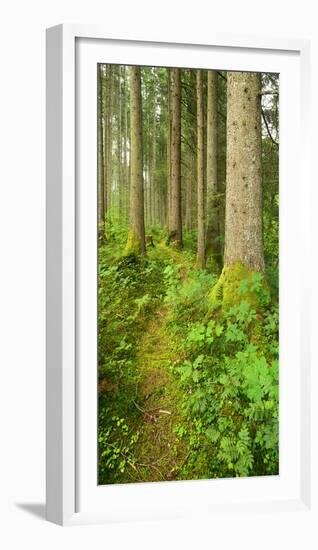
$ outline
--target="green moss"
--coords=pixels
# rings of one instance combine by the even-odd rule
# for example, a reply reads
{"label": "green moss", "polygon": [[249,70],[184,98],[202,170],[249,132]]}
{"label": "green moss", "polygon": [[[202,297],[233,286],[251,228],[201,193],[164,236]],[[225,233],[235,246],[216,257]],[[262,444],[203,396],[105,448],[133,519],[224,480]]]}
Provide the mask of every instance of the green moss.
{"label": "green moss", "polygon": [[128,233],[128,236],[126,246],[124,252],[124,256],[136,255],[144,253],[143,252],[143,250],[142,241],[132,229],[130,229]]}
{"label": "green moss", "polygon": [[239,292],[240,284],[242,280],[251,281],[255,272],[250,270],[240,262],[235,262],[234,264],[224,267],[218,280],[212,289],[210,295],[210,300],[213,311],[214,310],[222,307],[222,310],[226,310],[239,303],[243,300],[248,302],[254,309],[259,309],[260,305],[258,296],[255,292],[248,289],[244,292]]}

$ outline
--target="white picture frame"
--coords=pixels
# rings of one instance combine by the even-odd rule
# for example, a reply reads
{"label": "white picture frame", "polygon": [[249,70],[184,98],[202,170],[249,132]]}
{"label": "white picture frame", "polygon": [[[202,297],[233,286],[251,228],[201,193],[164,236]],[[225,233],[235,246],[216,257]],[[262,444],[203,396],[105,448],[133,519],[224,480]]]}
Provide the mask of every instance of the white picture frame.
{"label": "white picture frame", "polygon": [[[299,281],[309,281],[310,224],[309,93],[310,67],[308,42],[304,40],[220,35],[202,36],[199,32],[184,36],[179,28],[171,38],[152,32],[148,35],[115,36],[101,26],[75,25],[60,25],[47,30],[47,361],[47,519],[61,525],[85,523],[183,517],[230,513],[275,510],[279,511],[310,512],[311,493],[316,491],[311,474],[311,428],[316,420],[311,413],[310,388],[309,308],[310,288]],[[282,367],[280,375],[281,400],[280,405],[281,424],[280,445],[283,466],[279,476],[260,478],[97,486],[96,438],[96,373],[85,368],[85,361],[96,359],[96,307],[93,296],[96,290],[95,186],[88,190],[87,181],[96,181],[96,116],[96,88],[96,79],[90,80],[97,62],[209,67],[210,62],[223,69],[272,71],[281,73],[281,114],[280,167],[282,187],[281,210],[281,317]],[[293,249],[304,242],[302,265],[293,255]]]}

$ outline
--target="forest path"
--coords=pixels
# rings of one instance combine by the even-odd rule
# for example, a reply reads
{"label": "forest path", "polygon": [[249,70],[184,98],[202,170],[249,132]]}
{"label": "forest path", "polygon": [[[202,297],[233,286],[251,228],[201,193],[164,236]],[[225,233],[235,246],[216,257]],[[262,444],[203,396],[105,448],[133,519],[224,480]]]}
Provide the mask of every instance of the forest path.
{"label": "forest path", "polygon": [[[162,304],[146,326],[138,351],[136,368],[138,372],[139,382],[136,389],[136,396],[135,405],[141,414],[142,423],[137,427],[140,435],[136,448],[136,456],[140,481],[161,481],[175,479],[187,458],[187,447],[177,437],[175,430],[182,421],[182,413],[181,409],[183,398],[179,380],[173,373],[173,366],[182,359],[175,352],[173,338],[167,325],[170,309],[168,305]],[[193,269],[193,262],[185,258],[179,251],[167,246],[163,243],[158,243],[156,253],[170,258],[176,264],[180,266],[180,275],[182,282],[186,279],[189,270]]]}
{"label": "forest path", "polygon": [[166,327],[166,321],[169,310],[164,305],[149,322],[142,339],[137,357],[137,367],[140,379],[137,388],[135,405],[141,413],[142,423],[138,426],[139,438],[136,449],[136,455],[139,474],[143,481],[160,481],[174,479],[178,470],[178,466],[182,465],[185,459],[186,450],[177,439],[174,429],[179,423],[181,416],[182,393],[177,380],[173,374],[172,370],[174,362],[178,360],[172,348],[172,343]]}

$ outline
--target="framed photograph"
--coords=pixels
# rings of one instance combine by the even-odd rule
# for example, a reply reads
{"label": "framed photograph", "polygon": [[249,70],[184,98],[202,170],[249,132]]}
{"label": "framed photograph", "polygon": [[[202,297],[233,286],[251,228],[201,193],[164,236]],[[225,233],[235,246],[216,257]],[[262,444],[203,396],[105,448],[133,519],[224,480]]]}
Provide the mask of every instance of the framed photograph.
{"label": "framed photograph", "polygon": [[183,36],[179,29],[173,37],[115,36],[98,26],[63,25],[47,29],[47,519],[59,524],[209,516],[243,511],[310,512],[312,484],[310,465],[310,406],[309,293],[307,285],[310,253],[309,82],[309,47],[307,41],[223,36]]}

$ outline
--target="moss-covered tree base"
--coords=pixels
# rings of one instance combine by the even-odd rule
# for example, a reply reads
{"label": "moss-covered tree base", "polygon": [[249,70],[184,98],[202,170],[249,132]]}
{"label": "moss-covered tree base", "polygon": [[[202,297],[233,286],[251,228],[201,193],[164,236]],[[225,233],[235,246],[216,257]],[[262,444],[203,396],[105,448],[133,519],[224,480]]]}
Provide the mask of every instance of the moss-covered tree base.
{"label": "moss-covered tree base", "polygon": [[126,246],[124,252],[124,256],[137,255],[146,253],[145,252],[145,244],[138,236],[134,231],[130,229],[128,233],[128,237]]}
{"label": "moss-covered tree base", "polygon": [[[220,308],[224,311],[226,311],[243,300],[249,303],[250,306],[257,310],[262,309],[262,306],[259,293],[253,289],[255,276],[256,272],[250,270],[240,262],[235,262],[233,265],[224,266],[220,276],[217,282],[212,289],[210,295],[211,306],[213,310]],[[242,285],[241,281],[246,281],[246,284]],[[266,284],[264,280],[262,284]]]}

